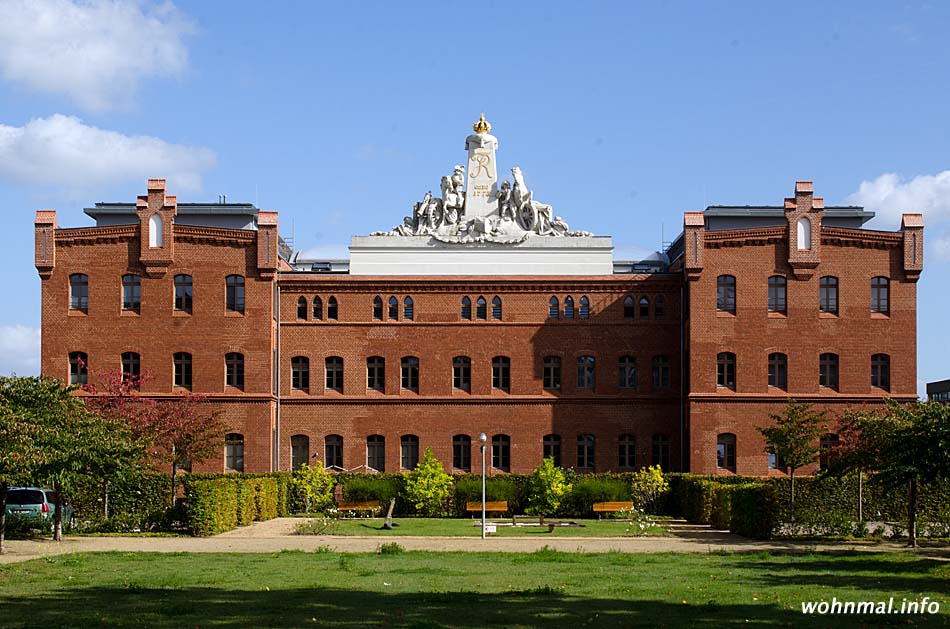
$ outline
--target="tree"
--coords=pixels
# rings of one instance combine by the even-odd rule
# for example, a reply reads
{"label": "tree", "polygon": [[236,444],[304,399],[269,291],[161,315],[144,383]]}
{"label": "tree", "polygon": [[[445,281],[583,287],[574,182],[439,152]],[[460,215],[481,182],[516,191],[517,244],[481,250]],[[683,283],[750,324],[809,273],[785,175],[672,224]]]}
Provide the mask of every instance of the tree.
{"label": "tree", "polygon": [[950,477],[950,406],[934,402],[916,402],[904,405],[888,399],[886,409],[850,413],[842,419],[840,428],[841,442],[834,467],[839,472],[860,469],[875,471],[877,480],[892,488],[907,486],[908,545],[917,546],[917,505],[919,485]]}
{"label": "tree", "polygon": [[452,493],[453,479],[445,470],[442,463],[435,457],[431,447],[426,447],[422,459],[413,471],[408,474],[405,483],[405,495],[410,502],[421,515],[432,517],[444,516],[448,514],[448,503]]}
{"label": "tree", "polygon": [[5,405],[0,405],[0,555],[4,552],[3,546],[6,522],[6,503],[9,486],[14,485],[29,478],[29,474],[34,464],[35,452],[28,424]]}
{"label": "tree", "polygon": [[549,457],[543,460],[541,465],[534,469],[528,479],[526,489],[528,505],[526,509],[526,514],[544,516],[553,515],[557,512],[563,496],[570,492],[572,486],[567,481],[564,471],[559,467],[555,466],[553,458]]}
{"label": "tree", "polygon": [[312,467],[305,463],[298,469],[293,471],[291,481],[295,502],[303,506],[305,513],[318,512],[326,514],[334,505],[334,497],[333,493],[336,482],[332,475],[324,469],[322,461],[316,461]]}
{"label": "tree", "polygon": [[819,439],[825,428],[826,421],[823,413],[816,413],[809,404],[801,404],[790,398],[783,414],[769,414],[774,424],[769,427],[756,427],[766,440],[767,450],[782,460],[790,470],[790,492],[789,503],[791,520],[794,521],[795,495],[795,471],[803,466],[814,463],[820,451]]}

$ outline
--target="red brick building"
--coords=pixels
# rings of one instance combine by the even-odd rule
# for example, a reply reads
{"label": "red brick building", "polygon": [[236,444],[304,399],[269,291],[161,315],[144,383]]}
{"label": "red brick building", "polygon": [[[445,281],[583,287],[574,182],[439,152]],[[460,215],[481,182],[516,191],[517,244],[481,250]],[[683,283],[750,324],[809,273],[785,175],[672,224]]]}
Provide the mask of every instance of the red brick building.
{"label": "red brick building", "polygon": [[[37,211],[35,263],[42,281],[42,373],[73,382],[89,382],[97,368],[152,374],[142,392],[159,398],[191,391],[206,395],[232,426],[220,459],[202,462],[199,469],[267,471],[318,459],[340,469],[408,470],[429,445],[450,470],[479,471],[478,434],[487,434],[493,471],[529,472],[547,455],[566,467],[595,471],[635,469],[650,464],[702,473],[766,474],[776,463],[755,428],[793,397],[827,410],[829,417],[885,398],[916,399],[916,282],[922,269],[923,226],[920,215],[906,214],[898,232],[864,230],[870,214],[857,207],[825,208],[809,182],[798,182],[794,197],[775,207],[711,207],[702,213],[685,213],[684,231],[668,250],[641,262],[613,261],[610,240],[573,231],[527,191],[518,168],[510,201],[487,169],[483,175],[495,207],[460,206],[458,182],[443,177],[443,199],[423,199],[399,229],[354,239],[350,261],[300,260],[278,238],[277,215],[246,204],[179,204],[156,178],[135,204],[99,204],[86,210],[98,226],[59,229],[54,211]],[[468,139],[471,190],[480,190],[472,165],[498,145],[485,126]]]}

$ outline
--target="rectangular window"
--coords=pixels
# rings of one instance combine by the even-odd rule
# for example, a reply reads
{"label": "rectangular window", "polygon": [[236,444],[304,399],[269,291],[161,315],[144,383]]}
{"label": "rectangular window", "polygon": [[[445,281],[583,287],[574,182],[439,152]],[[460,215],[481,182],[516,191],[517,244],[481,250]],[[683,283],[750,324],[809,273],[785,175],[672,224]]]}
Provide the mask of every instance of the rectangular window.
{"label": "rectangular window", "polygon": [[718,354],[717,359],[717,386],[735,390],[736,386],[736,358],[734,353],[723,352]]}
{"label": "rectangular window", "polygon": [[619,436],[618,445],[618,466],[622,469],[633,469],[636,467],[635,446],[635,439],[633,435],[627,434],[623,434]]}
{"label": "rectangular window", "polygon": [[325,360],[325,385],[327,390],[331,390],[343,392],[343,359],[340,357],[327,357]]}
{"label": "rectangular window", "polygon": [[838,315],[838,278],[830,276],[821,277],[819,282],[820,298],[820,312]]}
{"label": "rectangular window", "polygon": [[875,313],[885,314],[889,314],[889,280],[885,277],[873,277],[871,283],[871,311]]}
{"label": "rectangular window", "polygon": [[309,391],[309,362],[308,358],[298,356],[291,359],[292,376],[291,381],[291,385],[293,389],[298,390]]}
{"label": "rectangular window", "polygon": [[890,390],[890,376],[889,372],[890,360],[888,355],[884,354],[876,354],[872,356],[871,365],[871,386],[886,390]]}
{"label": "rectangular window", "polygon": [[370,435],[367,439],[367,467],[381,472],[385,470],[385,438],[380,435]]}
{"label": "rectangular window", "polygon": [[239,353],[228,353],[226,356],[226,386],[234,387],[243,389],[244,385],[244,356]]}
{"label": "rectangular window", "polygon": [[595,385],[595,358],[590,356],[582,356],[577,359],[577,378],[576,389],[594,389]]}
{"label": "rectangular window", "polygon": [[471,361],[468,357],[458,356],[453,359],[453,388],[458,390],[469,391],[471,386]]}
{"label": "rectangular window", "polygon": [[404,435],[401,439],[401,468],[409,470],[414,470],[418,464],[419,454],[419,442],[418,437],[411,435]]}
{"label": "rectangular window", "polygon": [[75,311],[88,312],[88,276],[84,274],[74,274],[70,276],[70,309]]}
{"label": "rectangular window", "polygon": [[543,387],[546,389],[557,390],[561,388],[561,358],[554,356],[546,356],[543,361]]}
{"label": "rectangular window", "polygon": [[660,466],[663,471],[670,471],[670,442],[669,437],[662,435],[654,435],[652,445],[652,464]]}
{"label": "rectangular window", "polygon": [[418,392],[419,388],[419,359],[416,357],[404,357],[401,361],[401,387],[406,390]]}
{"label": "rectangular window", "polygon": [[305,463],[309,463],[309,437],[302,435],[295,435],[291,437],[292,470],[299,470]]}
{"label": "rectangular window", "polygon": [[624,356],[619,359],[619,379],[618,386],[623,389],[637,389],[636,358],[629,356]]}
{"label": "rectangular window", "polygon": [[328,435],[325,440],[325,466],[328,468],[334,468],[339,470],[343,470],[343,438],[338,435]]}
{"label": "rectangular window", "polygon": [[838,390],[838,356],[835,354],[827,353],[820,356],[820,386]]}
{"label": "rectangular window", "polygon": [[561,464],[561,439],[559,435],[553,434],[544,436],[543,441],[543,458],[551,458],[555,466],[560,468]]}
{"label": "rectangular window", "polygon": [[492,385],[494,389],[499,389],[505,391],[510,391],[510,358],[502,356],[493,357],[492,364]]}
{"label": "rectangular window", "polygon": [[245,277],[238,275],[231,275],[226,277],[226,308],[228,311],[244,313],[245,308]]}
{"label": "rectangular window", "polygon": [[385,363],[383,357],[371,357],[367,359],[367,389],[383,392],[385,387]]}
{"label": "rectangular window", "polygon": [[88,378],[88,359],[86,354],[82,352],[73,352],[69,354],[69,384],[76,385],[87,384]]}
{"label": "rectangular window", "polygon": [[768,281],[768,308],[769,312],[786,313],[786,278],[779,276],[771,276]]}
{"label": "rectangular window", "polygon": [[141,304],[141,280],[140,276],[133,274],[128,274],[122,276],[122,310],[136,312],[140,312]]}
{"label": "rectangular window", "polygon": [[577,467],[580,469],[594,469],[595,441],[594,436],[589,433],[584,435],[579,435],[577,439]]}
{"label": "rectangular window", "polygon": [[192,356],[188,353],[181,352],[174,354],[174,386],[191,389],[192,385]]}
{"label": "rectangular window", "polygon": [[193,284],[191,275],[176,275],[174,282],[174,309],[181,312],[192,313]]}
{"label": "rectangular window", "polygon": [[670,364],[669,359],[664,356],[658,356],[653,359],[652,371],[653,389],[670,387]]}
{"label": "rectangular window", "polygon": [[726,312],[736,314],[736,280],[734,276],[726,275],[722,275],[717,278],[717,311]]}
{"label": "rectangular window", "polygon": [[471,471],[471,438],[466,435],[456,435],[453,439],[453,467],[460,470]]}
{"label": "rectangular window", "polygon": [[774,353],[769,355],[768,360],[768,386],[775,387],[787,391],[787,355],[779,353]]}
{"label": "rectangular window", "polygon": [[510,471],[510,437],[506,435],[494,435],[492,438],[492,467],[499,470]]}

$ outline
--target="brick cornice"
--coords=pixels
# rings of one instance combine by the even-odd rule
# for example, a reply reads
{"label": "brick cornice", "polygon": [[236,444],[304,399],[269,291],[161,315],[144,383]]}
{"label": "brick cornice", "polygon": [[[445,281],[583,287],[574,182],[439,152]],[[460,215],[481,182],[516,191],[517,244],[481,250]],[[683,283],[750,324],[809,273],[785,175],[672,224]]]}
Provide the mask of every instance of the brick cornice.
{"label": "brick cornice", "polygon": [[92,244],[136,239],[138,235],[138,224],[106,227],[64,228],[56,229],[55,236],[57,244],[65,246],[83,244]]}
{"label": "brick cornice", "polygon": [[609,397],[603,396],[579,398],[561,398],[534,396],[484,397],[429,396],[425,397],[379,396],[370,397],[366,396],[328,397],[317,396],[301,397],[287,397],[281,396],[281,405],[370,405],[375,406],[400,405],[429,406],[433,405],[454,406],[486,405],[517,406],[607,405],[679,404],[679,397],[655,397],[647,396]]}
{"label": "brick cornice", "polygon": [[881,248],[896,248],[901,246],[903,237],[902,232],[896,232],[852,229],[848,228],[822,227],[821,236],[823,243],[834,244],[846,246]]}
{"label": "brick cornice", "polygon": [[209,227],[200,227],[175,224],[174,229],[175,239],[201,243],[231,244],[238,243],[248,245],[256,243],[257,233],[251,230],[243,230]]}
{"label": "brick cornice", "polygon": [[776,227],[711,231],[705,231],[704,236],[705,247],[710,249],[733,246],[754,245],[761,245],[783,241],[787,239],[787,227]]}
{"label": "brick cornice", "polygon": [[751,403],[774,402],[785,403],[790,397],[797,402],[803,402],[813,404],[849,404],[866,403],[883,404],[888,398],[902,403],[918,401],[916,394],[890,395],[866,395],[844,394],[829,395],[811,394],[803,395],[799,394],[783,395],[765,393],[757,394],[742,393],[738,394],[698,393],[690,393],[687,398],[689,402],[716,403]]}
{"label": "brick cornice", "polygon": [[278,280],[281,290],[287,292],[329,292],[346,293],[387,292],[444,293],[448,292],[461,294],[507,292],[555,292],[624,292],[678,290],[682,282],[680,274],[645,274],[640,275],[575,277],[505,276],[486,277],[480,276],[463,277],[451,276],[438,278],[428,277],[362,276],[342,275],[330,276],[319,274],[294,275],[281,274]]}

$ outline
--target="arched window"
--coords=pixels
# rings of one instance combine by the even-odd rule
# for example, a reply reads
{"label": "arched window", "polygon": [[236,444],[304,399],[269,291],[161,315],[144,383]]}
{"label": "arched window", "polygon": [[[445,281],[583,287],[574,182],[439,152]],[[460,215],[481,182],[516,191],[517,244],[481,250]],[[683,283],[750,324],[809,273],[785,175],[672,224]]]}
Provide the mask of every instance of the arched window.
{"label": "arched window", "polygon": [[619,375],[618,386],[624,389],[637,389],[637,381],[636,358],[632,356],[621,356],[619,359],[619,366],[618,371]]}
{"label": "arched window", "polygon": [[879,388],[888,391],[890,390],[890,357],[886,354],[874,354],[871,358],[871,386]]}
{"label": "arched window", "polygon": [[414,320],[414,304],[413,300],[409,295],[404,298],[403,316],[404,320]]}
{"label": "arched window", "polygon": [[238,275],[230,275],[226,277],[226,310],[234,312],[239,312],[243,313],[245,310],[245,277]]}
{"label": "arched window", "polygon": [[312,303],[312,318],[315,320],[323,320],[323,304],[322,300],[320,296],[315,296]]}
{"label": "arched window", "polygon": [[382,320],[383,316],[383,303],[381,297],[377,295],[373,300],[373,320]]}
{"label": "arched window", "polygon": [[577,358],[577,372],[576,389],[594,389],[595,385],[595,371],[596,361],[593,356],[581,356]]}
{"label": "arched window", "polygon": [[135,274],[127,274],[122,276],[122,310],[136,312],[140,312],[141,304],[141,279],[139,275]]}
{"label": "arched window", "polygon": [[492,388],[504,391],[510,391],[510,358],[506,356],[496,356],[492,358]]}
{"label": "arched window", "polygon": [[885,314],[889,314],[889,280],[885,277],[878,276],[871,279],[871,312]]}
{"label": "arched window", "polygon": [[831,353],[824,353],[820,355],[820,363],[819,382],[820,386],[829,388],[834,390],[838,390],[839,359],[837,354]]}
{"label": "arched window", "polygon": [[543,360],[543,385],[544,389],[557,390],[561,389],[561,358],[557,356],[545,356]]}
{"label": "arched window", "polygon": [[333,295],[328,299],[327,310],[327,320],[338,320],[338,304],[337,300]]}
{"label": "arched window", "polygon": [[334,434],[325,436],[325,464],[326,468],[331,468],[339,470],[343,470],[343,437],[339,435]]}
{"label": "arched window", "polygon": [[398,300],[393,296],[391,296],[388,301],[388,320],[398,320],[398,313],[399,309],[398,304]]}
{"label": "arched window", "polygon": [[838,315],[838,278],[831,276],[825,276],[820,278],[819,286],[820,294],[820,312]]}
{"label": "arched window", "polygon": [[72,385],[78,385],[87,384],[88,380],[88,358],[86,353],[82,352],[72,352],[68,354],[69,370],[69,383]]}
{"label": "arched window", "polygon": [[367,467],[375,470],[381,472],[385,471],[385,437],[381,435],[369,435],[366,440],[367,454]]}
{"label": "arched window", "polygon": [[635,316],[635,312],[634,301],[632,297],[628,295],[624,297],[623,304],[623,315],[625,319],[632,320]]}
{"label": "arched window", "polygon": [[383,392],[385,388],[385,358],[377,356],[367,358],[367,389]]}
{"label": "arched window", "polygon": [[639,299],[638,306],[638,317],[644,320],[649,319],[649,314],[650,306],[649,299],[644,296]]}
{"label": "arched window", "polygon": [[506,471],[510,471],[510,436],[504,434],[492,435],[492,467],[499,470]]}
{"label": "arched window", "polygon": [[88,312],[88,276],[85,274],[73,274],[69,276],[70,290],[70,309],[75,311]]}
{"label": "arched window", "polygon": [[309,436],[299,434],[291,436],[291,454],[292,470],[299,470],[304,464],[308,464],[310,459],[309,446]]}
{"label": "arched window", "polygon": [[244,438],[242,434],[236,433],[230,433],[226,435],[225,444],[225,469],[229,471],[244,472]]}
{"label": "arched window", "polygon": [[471,359],[466,356],[455,356],[453,359],[453,388],[458,390],[469,391],[471,386]]}
{"label": "arched window", "polygon": [[831,433],[827,433],[820,437],[819,443],[820,447],[819,458],[819,469],[824,470],[828,469],[831,465],[837,453],[836,450],[839,443],[839,438],[837,434]]}
{"label": "arched window", "polygon": [[577,467],[580,469],[594,469],[595,465],[594,454],[595,456],[595,437],[591,434],[583,434],[577,436]]}
{"label": "arched window", "polygon": [[729,275],[722,275],[717,278],[717,310],[721,312],[736,313],[736,277]]}
{"label": "arched window", "polygon": [[309,392],[309,358],[302,356],[296,356],[291,358],[291,383],[292,389],[305,391]]}
{"label": "arched window", "polygon": [[663,296],[656,296],[654,302],[654,319],[659,320],[665,318],[665,300]]}
{"label": "arched window", "polygon": [[243,390],[244,386],[245,365],[244,364],[244,355],[236,352],[232,352],[225,355],[226,371],[226,386],[238,388]]}
{"label": "arched window", "polygon": [[802,217],[798,219],[797,226],[797,250],[811,250],[811,226],[810,219],[806,217]]}
{"label": "arched window", "polygon": [[786,294],[787,282],[785,277],[781,276],[772,276],[768,278],[768,311],[785,314],[786,312]]}
{"label": "arched window", "polygon": [[634,435],[630,434],[620,434],[618,440],[618,466],[622,469],[634,469],[636,466],[636,441]]}
{"label": "arched window", "polygon": [[661,355],[653,357],[652,368],[652,372],[653,388],[666,388],[670,387],[670,361],[666,356]]}
{"label": "arched window", "polygon": [[411,356],[401,357],[401,389],[417,392],[419,391],[419,358]]}
{"label": "arched window", "polygon": [[325,359],[325,389],[332,390],[342,393],[344,386],[344,362],[342,357],[336,356],[330,356]]}
{"label": "arched window", "polygon": [[787,355],[783,353],[771,353],[768,357],[768,386],[778,388],[783,390],[787,390],[787,376],[788,372]]}
{"label": "arched window", "polygon": [[587,296],[582,296],[580,299],[579,318],[584,319],[588,319],[590,315],[590,302]]}
{"label": "arched window", "polygon": [[464,296],[461,301],[461,318],[464,320],[472,320],[472,306],[470,297]]}
{"label": "arched window", "polygon": [[401,448],[401,469],[414,470],[418,464],[419,456],[419,438],[415,435],[403,435],[400,440]]}
{"label": "arched window", "polygon": [[137,389],[140,383],[141,371],[140,354],[133,352],[126,352],[121,355],[122,373],[122,382],[129,383]]}
{"label": "arched window", "polygon": [[549,301],[549,309],[548,318],[555,319],[559,319],[559,301],[556,296],[552,296]]}
{"label": "arched window", "polygon": [[479,295],[476,302],[476,318],[480,320],[487,320],[487,302],[485,298]]}
{"label": "arched window", "polygon": [[193,280],[191,275],[176,275],[174,279],[174,310],[188,313],[192,313],[193,297]]}
{"label": "arched window", "polygon": [[155,248],[161,248],[163,245],[163,221],[161,217],[157,212],[149,218],[149,246]]}
{"label": "arched window", "polygon": [[497,320],[502,320],[502,301],[499,296],[495,296],[492,300],[492,319]]}
{"label": "arched window", "polygon": [[717,467],[730,470],[734,472],[736,469],[736,436],[731,433],[724,433],[717,436]]}
{"label": "arched window", "polygon": [[654,434],[652,438],[652,464],[660,466],[663,471],[670,471],[670,439],[667,435],[661,434]]}
{"label": "arched window", "polygon": [[561,437],[557,434],[548,434],[543,437],[543,458],[552,458],[554,466],[559,467],[561,466]]}
{"label": "arched window", "polygon": [[717,386],[736,390],[736,357],[734,353],[728,352],[722,352],[717,355]]}
{"label": "arched window", "polygon": [[464,471],[471,471],[471,436],[460,434],[453,436],[453,468]]}
{"label": "arched window", "polygon": [[573,319],[575,314],[574,301],[571,296],[567,296],[564,301],[564,319]]}
{"label": "arched window", "polygon": [[303,296],[299,296],[297,304],[297,319],[302,320],[306,320],[308,312],[308,306],[306,298]]}
{"label": "arched window", "polygon": [[179,352],[174,354],[173,358],[174,368],[174,386],[191,390],[192,386],[192,354],[185,352]]}

